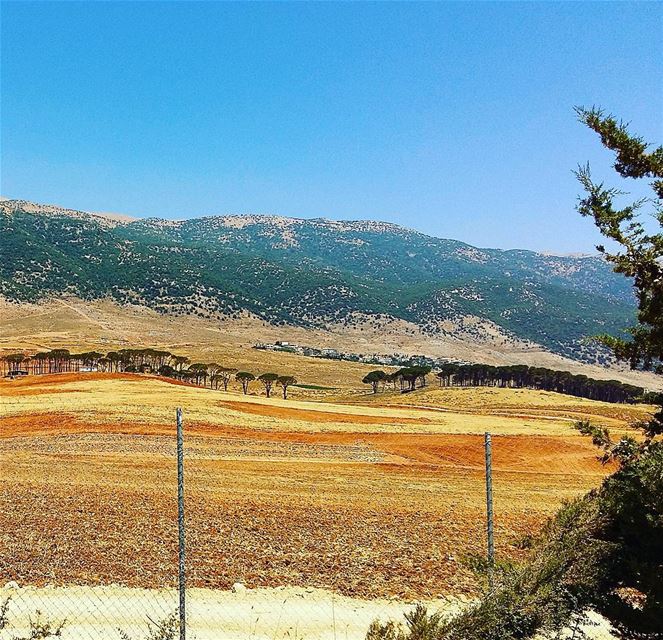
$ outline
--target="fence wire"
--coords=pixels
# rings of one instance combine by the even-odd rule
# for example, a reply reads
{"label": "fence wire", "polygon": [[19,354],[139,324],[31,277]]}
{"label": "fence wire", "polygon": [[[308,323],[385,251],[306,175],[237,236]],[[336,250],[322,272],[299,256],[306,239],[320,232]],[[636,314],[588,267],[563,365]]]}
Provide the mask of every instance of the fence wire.
{"label": "fence wire", "polygon": [[[177,534],[175,441],[158,435],[151,438],[117,434],[65,433],[60,434],[53,433],[0,438],[1,495],[0,504],[0,569],[3,579],[0,585],[0,636],[3,640],[49,638],[104,640],[149,637],[153,623],[160,623],[177,611]],[[38,433],[39,415],[30,422]]]}
{"label": "fence wire", "polygon": [[[361,640],[373,620],[402,619],[403,613],[421,601],[446,612],[456,612],[483,587],[472,568],[486,555],[484,445],[482,436],[463,437],[462,447],[472,447],[472,455],[415,433],[347,433],[333,423],[318,432],[280,432],[266,418],[262,427],[251,431],[235,424],[231,414],[225,429],[187,420],[184,413],[184,500],[186,511],[186,637],[192,640]],[[0,438],[2,461],[0,626],[0,640],[56,637],[86,640],[166,640],[179,637],[177,470],[175,415],[171,434],[135,435],[118,431],[101,434],[69,433]],[[496,554],[517,557],[525,552],[522,542],[559,503],[561,487],[571,496],[596,479],[583,480],[574,469],[534,475],[523,473],[523,441],[493,435]]]}
{"label": "fence wire", "polygon": [[[416,544],[404,540],[407,526],[398,527],[398,521],[408,515],[390,512],[390,507],[375,498],[384,479],[369,472],[375,465],[374,453],[363,444],[326,448],[324,458],[315,457],[309,446],[291,442],[284,446],[278,433],[267,433],[253,446],[247,442],[237,451],[237,443],[188,435],[185,467],[187,506],[187,627],[196,638],[321,639],[364,638],[371,622],[377,618],[400,618],[408,606],[397,597],[404,585],[392,586],[404,578],[415,584],[423,575],[424,567],[418,565]],[[349,456],[342,467],[332,456]],[[367,485],[373,496],[366,496],[366,489],[356,490],[359,485]]]}

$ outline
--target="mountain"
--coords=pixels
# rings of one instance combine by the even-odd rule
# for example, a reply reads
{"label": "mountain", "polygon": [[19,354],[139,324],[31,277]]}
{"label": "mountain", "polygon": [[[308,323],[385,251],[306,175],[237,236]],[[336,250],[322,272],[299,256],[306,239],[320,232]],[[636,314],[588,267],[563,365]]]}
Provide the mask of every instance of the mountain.
{"label": "mountain", "polygon": [[47,297],[69,295],[87,299],[110,298],[121,303],[139,303],[168,314],[193,314],[205,317],[236,317],[248,313],[270,323],[314,327],[400,320],[414,324],[431,337],[442,335],[538,344],[555,353],[586,360],[597,357],[597,348],[584,342],[585,337],[604,332],[617,333],[634,321],[635,304],[631,284],[597,256],[563,257],[522,250],[480,249],[458,241],[433,237],[389,223],[370,221],[337,221],[262,215],[217,216],[177,221],[152,218],[140,219],[71,210],[17,200],[0,201],[0,295],[11,301],[34,302]]}

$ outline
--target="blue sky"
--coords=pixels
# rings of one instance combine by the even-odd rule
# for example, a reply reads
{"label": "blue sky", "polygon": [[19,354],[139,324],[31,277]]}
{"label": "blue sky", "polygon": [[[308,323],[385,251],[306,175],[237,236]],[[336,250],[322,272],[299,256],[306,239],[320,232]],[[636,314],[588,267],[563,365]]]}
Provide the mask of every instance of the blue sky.
{"label": "blue sky", "polygon": [[1,194],[88,210],[177,218],[223,213],[261,212],[295,216],[387,220],[480,246],[574,252],[591,250],[599,238],[591,222],[573,211],[578,188],[571,171],[580,162],[591,161],[597,174],[612,179],[609,161],[597,138],[574,119],[573,104],[598,104],[631,122],[633,129],[657,144],[662,142],[662,3],[297,3],[125,2],[48,3],[2,2]]}

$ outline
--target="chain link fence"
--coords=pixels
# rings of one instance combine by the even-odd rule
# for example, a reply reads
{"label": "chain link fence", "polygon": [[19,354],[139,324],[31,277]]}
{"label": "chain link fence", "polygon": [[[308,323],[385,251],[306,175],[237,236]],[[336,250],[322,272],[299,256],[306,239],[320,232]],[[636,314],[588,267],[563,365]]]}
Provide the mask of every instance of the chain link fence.
{"label": "chain link fence", "polygon": [[[101,640],[149,637],[148,626],[166,619],[177,611],[177,508],[176,445],[173,439],[156,436],[150,439],[114,434],[103,435],[55,433],[32,437],[24,436],[0,439],[2,475],[0,569],[4,578],[0,591],[0,638],[10,640],[59,637]],[[38,429],[39,416],[32,422]]]}
{"label": "chain link fence", "polygon": [[[259,639],[334,640],[363,639],[372,620],[398,619],[417,602],[426,602],[431,609],[455,613],[482,588],[474,569],[486,559],[486,492],[483,436],[464,437],[460,447],[474,447],[472,465],[453,448],[415,434],[380,434],[378,448],[373,435],[354,432],[343,438],[322,431],[275,435],[270,429],[252,433],[229,425],[218,433],[203,423],[185,422],[179,484],[176,434],[137,435],[130,433],[48,433],[48,437],[1,438],[3,477],[0,568],[5,579],[0,589],[0,640],[56,638],[161,640],[183,637],[202,640]],[[580,491],[577,481],[556,478],[554,492],[544,476],[534,480],[500,462],[515,459],[513,438],[493,437],[495,510],[494,539],[498,552],[515,558],[525,553],[524,539],[541,524],[541,510],[552,512],[560,502],[559,486],[564,483],[569,496]],[[181,599],[181,566],[186,574],[186,626],[180,629]],[[178,521],[178,493],[185,518]]]}

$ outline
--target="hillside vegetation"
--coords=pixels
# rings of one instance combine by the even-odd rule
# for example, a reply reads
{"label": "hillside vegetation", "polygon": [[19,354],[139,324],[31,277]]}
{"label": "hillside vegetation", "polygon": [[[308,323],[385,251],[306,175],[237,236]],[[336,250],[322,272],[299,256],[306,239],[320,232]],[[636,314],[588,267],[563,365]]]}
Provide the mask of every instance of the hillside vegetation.
{"label": "hillside vegetation", "polygon": [[596,359],[597,347],[584,343],[585,336],[607,332],[617,333],[633,319],[634,303],[630,285],[598,257],[556,257],[531,252],[478,249],[457,241],[435,238],[391,224],[375,222],[336,222],[322,219],[304,220],[271,216],[221,216],[180,221],[111,219],[86,213],[12,200],[0,203],[0,245],[7,258],[0,265],[0,295],[12,301],[37,301],[50,296],[74,295],[86,299],[111,298],[119,302],[143,304],[159,312],[213,318],[240,318],[247,312],[269,323],[315,328],[337,325],[348,327],[372,319],[406,321],[432,337],[449,336],[490,340],[504,344],[539,344],[555,352],[577,358]]}

